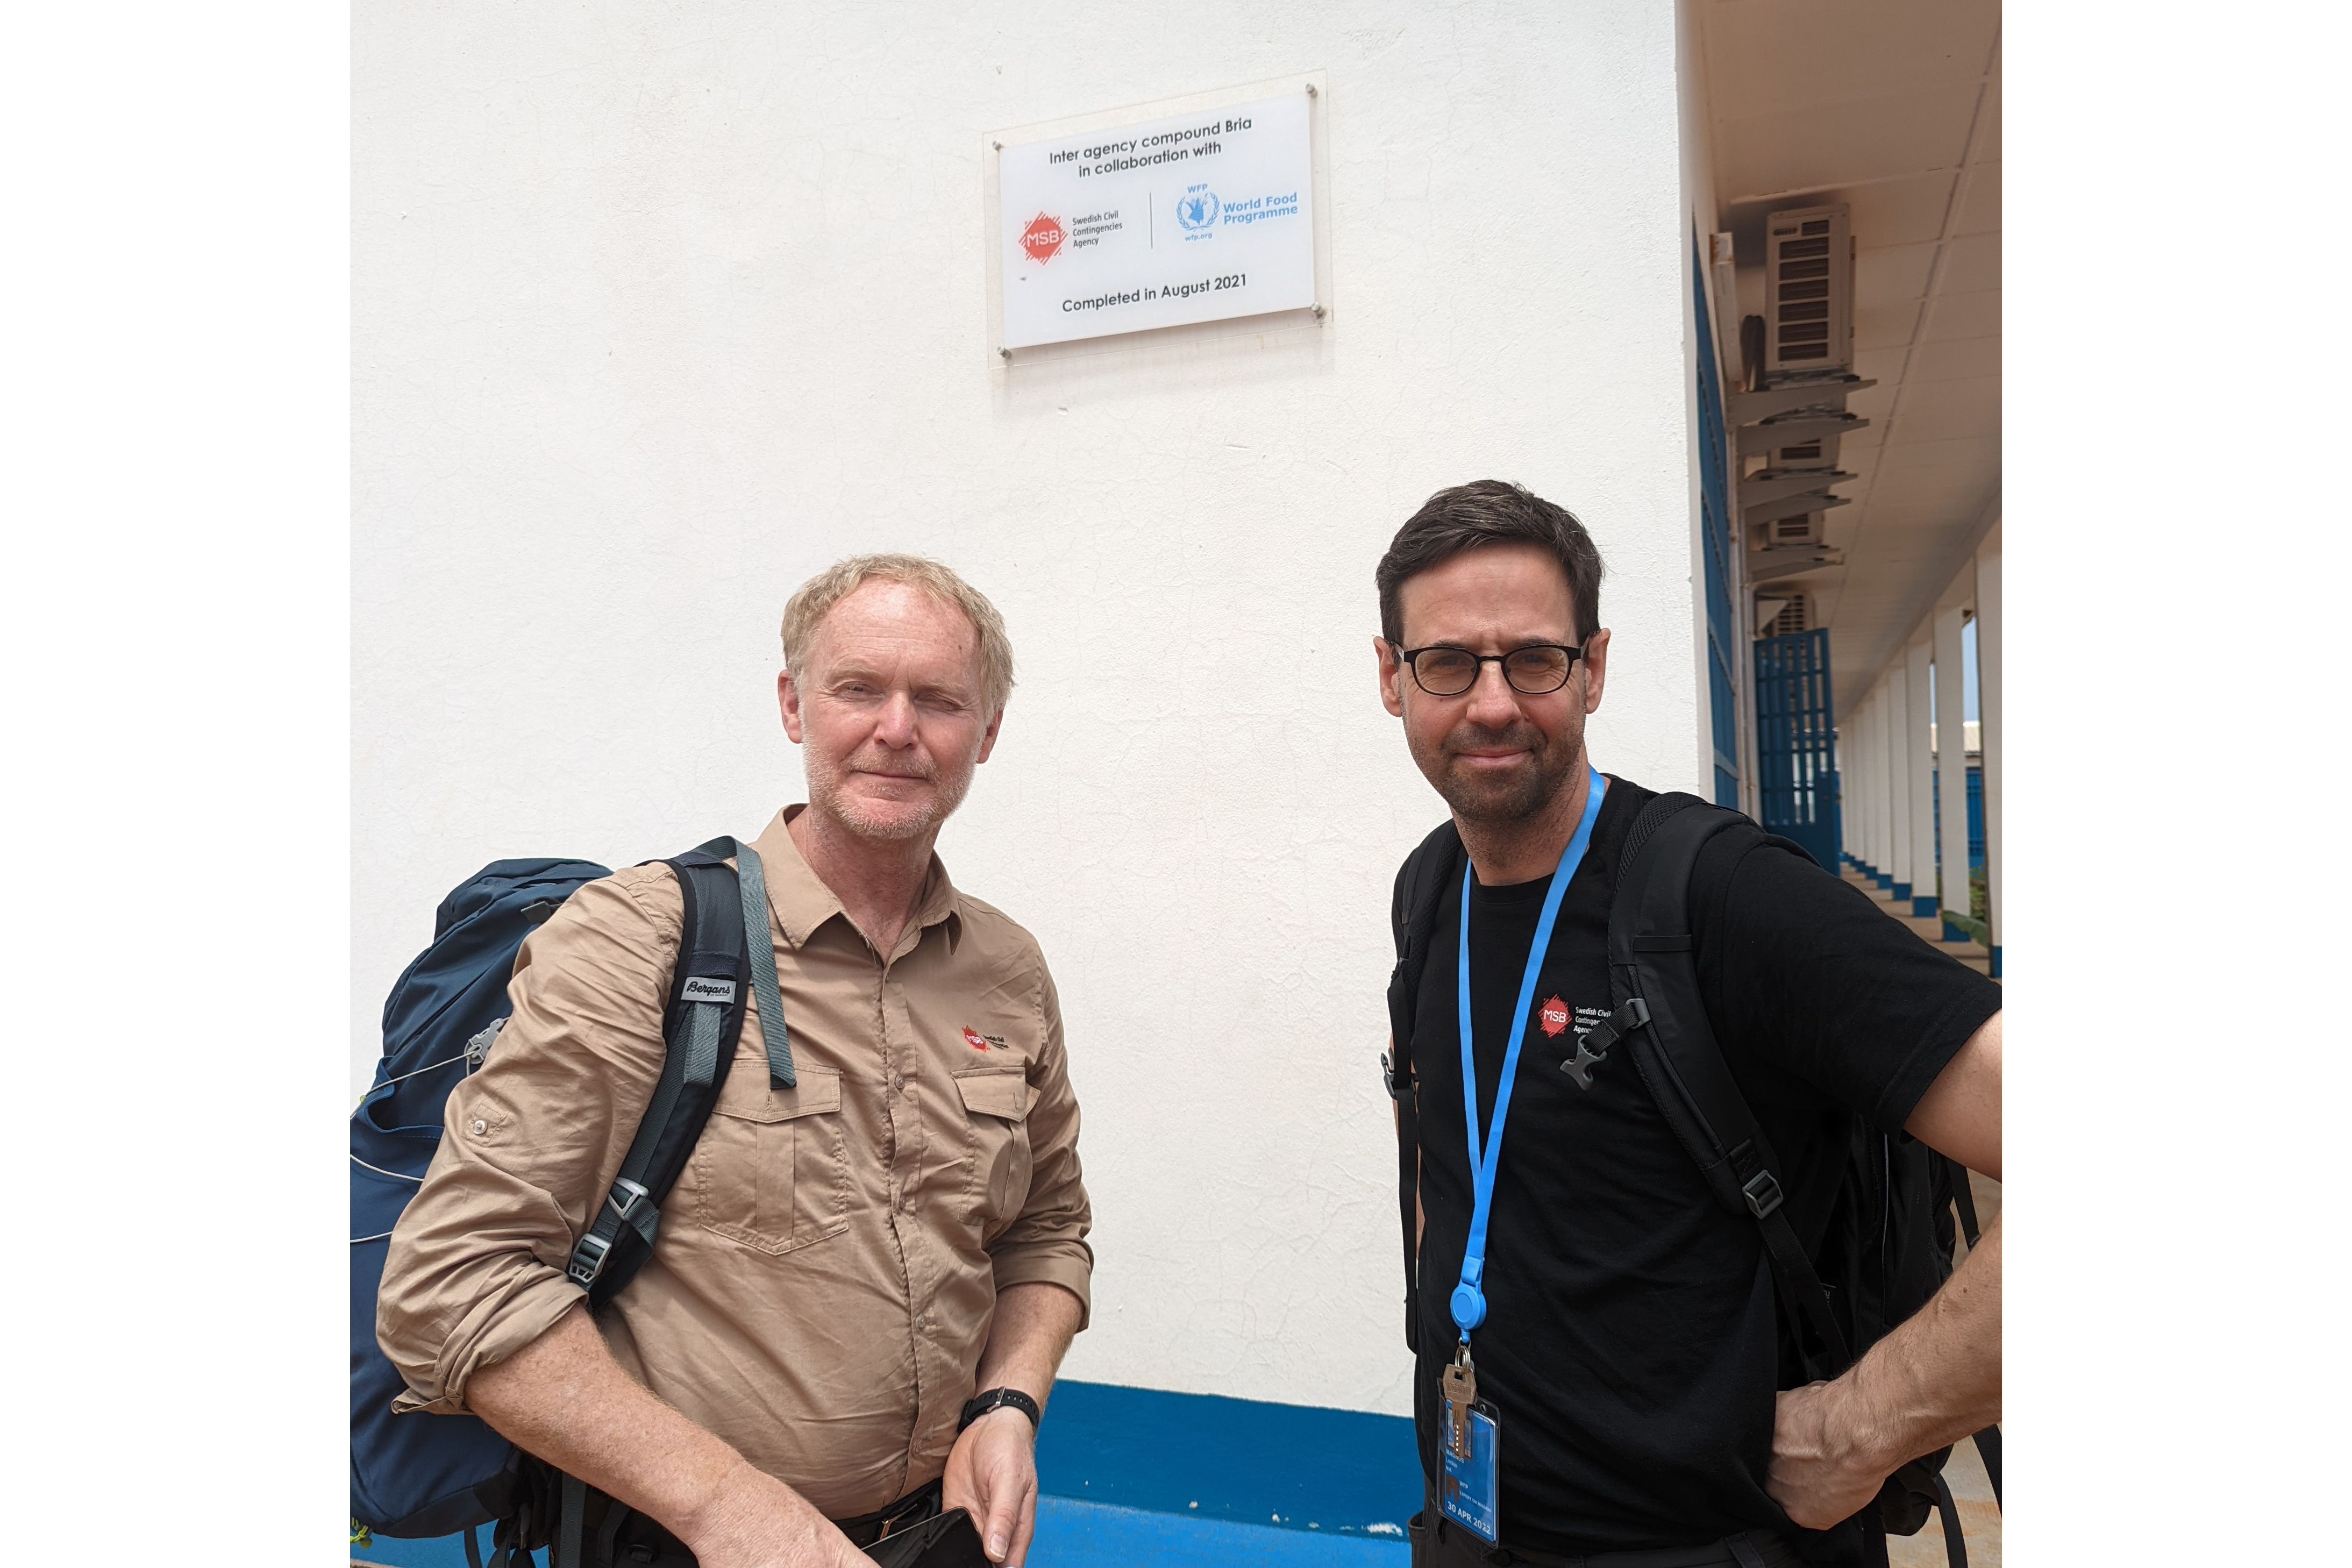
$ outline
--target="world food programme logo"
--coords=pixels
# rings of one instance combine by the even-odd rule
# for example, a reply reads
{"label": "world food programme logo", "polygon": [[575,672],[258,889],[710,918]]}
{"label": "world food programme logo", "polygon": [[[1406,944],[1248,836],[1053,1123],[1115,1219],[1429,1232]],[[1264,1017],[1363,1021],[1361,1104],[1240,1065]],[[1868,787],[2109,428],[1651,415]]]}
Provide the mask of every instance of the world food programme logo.
{"label": "world food programme logo", "polygon": [[1181,226],[1188,232],[1196,233],[1207,230],[1216,223],[1220,209],[1219,199],[1203,184],[1190,186],[1176,205],[1176,216]]}
{"label": "world food programme logo", "polygon": [[1042,264],[1048,261],[1060,248],[1066,237],[1059,219],[1041,213],[1023,232],[1019,242],[1026,254]]}

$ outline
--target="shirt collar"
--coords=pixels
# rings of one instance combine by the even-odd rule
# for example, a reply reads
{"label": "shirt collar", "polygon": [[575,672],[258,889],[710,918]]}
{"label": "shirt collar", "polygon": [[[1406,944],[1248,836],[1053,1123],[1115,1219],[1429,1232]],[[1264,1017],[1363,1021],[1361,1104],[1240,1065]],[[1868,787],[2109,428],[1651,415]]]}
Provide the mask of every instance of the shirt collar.
{"label": "shirt collar", "polygon": [[[789,822],[807,807],[797,802],[780,810],[752,845],[761,858],[772,914],[787,944],[796,949],[804,945],[827,921],[837,916],[847,920],[842,901],[805,862],[789,831]],[[913,926],[917,932],[944,921],[950,952],[959,944],[962,926],[959,896],[936,852],[931,856]]]}

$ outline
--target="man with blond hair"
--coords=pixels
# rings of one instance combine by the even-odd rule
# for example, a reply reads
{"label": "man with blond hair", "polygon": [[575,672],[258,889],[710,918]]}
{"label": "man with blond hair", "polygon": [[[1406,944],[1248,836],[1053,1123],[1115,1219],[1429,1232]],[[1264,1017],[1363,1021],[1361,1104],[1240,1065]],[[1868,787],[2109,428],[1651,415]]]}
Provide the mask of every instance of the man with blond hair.
{"label": "man with blond hair", "polygon": [[1088,1313],[1089,1224],[1056,993],[1035,941],[1011,919],[952,886],[932,844],[993,747],[1013,678],[1010,644],[994,606],[944,565],[908,555],[842,561],[799,589],[784,612],[778,694],[784,731],[804,752],[808,803],[785,806],[759,837],[782,1011],[797,1071],[789,1088],[773,1079],[756,1009],[644,1268],[593,1318],[563,1266],[611,1187],[657,1080],[684,900],[674,871],[656,861],[582,887],[523,945],[510,989],[514,1013],[482,1067],[449,1096],[440,1152],[394,1236],[379,1301],[379,1341],[409,1385],[401,1409],[471,1413],[590,1491],[590,1561],[736,1565],[867,1563],[859,1549],[944,1508],[968,1510],[992,1562],[1021,1563],[1034,1523],[1034,1432],[1061,1356]]}

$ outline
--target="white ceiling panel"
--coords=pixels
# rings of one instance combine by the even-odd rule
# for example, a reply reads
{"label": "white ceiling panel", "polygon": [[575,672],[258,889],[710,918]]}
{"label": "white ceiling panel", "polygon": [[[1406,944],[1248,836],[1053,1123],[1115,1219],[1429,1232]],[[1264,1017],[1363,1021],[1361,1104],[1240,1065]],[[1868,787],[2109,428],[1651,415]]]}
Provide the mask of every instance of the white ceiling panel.
{"label": "white ceiling panel", "polygon": [[1906,384],[1897,406],[1895,427],[1888,437],[1891,449],[1899,450],[1909,444],[1912,430],[1932,432],[1937,439],[1998,437],[2000,430],[2000,384],[1998,375]]}
{"label": "white ceiling panel", "polygon": [[1857,310],[1917,300],[1924,298],[1939,247],[1933,243],[1861,250],[1855,259],[1853,299]]}
{"label": "white ceiling panel", "polygon": [[2001,370],[2001,344],[1998,336],[1925,343],[1913,352],[1913,359],[1907,374],[1913,383],[1938,382],[1983,376],[1998,376]]}
{"label": "white ceiling panel", "polygon": [[1913,341],[1921,306],[1915,301],[1905,302],[1856,310],[1854,320],[1854,343],[1857,351],[1906,346]]}
{"label": "white ceiling panel", "polygon": [[1909,353],[1907,346],[1895,346],[1856,351],[1854,371],[1861,377],[1891,384],[1903,375]]}
{"label": "white ceiling panel", "polygon": [[1989,468],[1996,475],[2000,446],[1998,438],[1969,437],[1893,441],[1883,447],[1877,482],[1883,488],[1895,476],[1932,468],[1969,471]]}
{"label": "white ceiling panel", "polygon": [[1969,169],[1967,175],[1968,187],[1963,199],[1958,220],[1954,226],[1955,235],[1995,234],[2000,229],[2001,202],[2001,163],[1996,161]]}
{"label": "white ceiling panel", "polygon": [[1952,172],[1938,172],[1840,190],[1832,198],[1845,202],[1852,209],[1852,233],[1864,255],[1874,248],[1934,241],[1942,234],[1958,174]]}
{"label": "white ceiling panel", "polygon": [[1717,0],[1705,19],[1713,107],[1721,117],[1735,118],[1772,111],[1793,100],[1831,101],[1883,94],[1893,87],[1980,77],[1996,46],[2000,16],[1996,5],[1937,0]]}
{"label": "white ceiling panel", "polygon": [[1957,238],[1948,244],[1942,276],[1937,279],[1940,290],[1955,295],[1999,289],[2001,286],[2000,237],[1996,232]]}
{"label": "white ceiling panel", "polygon": [[2000,295],[1999,289],[1974,293],[1939,293],[1935,301],[1927,336],[1928,342],[1945,342],[1980,337],[1997,337],[2000,330]]}
{"label": "white ceiling panel", "polygon": [[1962,87],[1922,89],[1914,94],[1831,103],[1811,103],[1778,113],[1726,121],[1717,125],[1718,184],[1735,201],[1958,167],[1962,161],[1979,93],[1974,82]]}

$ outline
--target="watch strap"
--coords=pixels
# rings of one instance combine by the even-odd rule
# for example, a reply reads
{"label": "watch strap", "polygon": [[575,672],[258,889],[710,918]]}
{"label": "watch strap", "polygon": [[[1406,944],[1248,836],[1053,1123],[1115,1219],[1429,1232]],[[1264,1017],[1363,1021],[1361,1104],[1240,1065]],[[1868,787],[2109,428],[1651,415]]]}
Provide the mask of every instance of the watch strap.
{"label": "watch strap", "polygon": [[962,1406],[958,1429],[959,1435],[982,1415],[1001,1407],[1010,1406],[1019,1410],[1030,1419],[1034,1430],[1040,1425],[1041,1410],[1036,1402],[1021,1391],[1007,1387],[997,1387],[979,1394]]}

